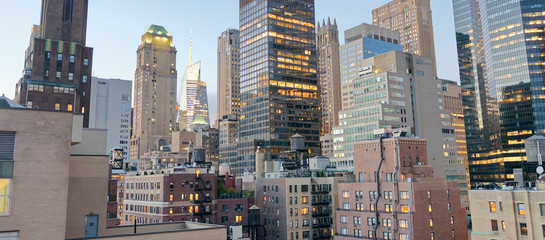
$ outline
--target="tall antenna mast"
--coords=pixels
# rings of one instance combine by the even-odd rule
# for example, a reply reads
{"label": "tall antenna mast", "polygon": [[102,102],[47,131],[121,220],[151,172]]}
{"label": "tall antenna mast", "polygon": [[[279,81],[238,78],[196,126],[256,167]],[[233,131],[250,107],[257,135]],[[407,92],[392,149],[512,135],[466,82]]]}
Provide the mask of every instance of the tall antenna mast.
{"label": "tall antenna mast", "polygon": [[192,27],[191,25],[190,32],[190,47],[189,52],[190,50],[189,55],[189,61],[188,65],[191,65],[192,63]]}

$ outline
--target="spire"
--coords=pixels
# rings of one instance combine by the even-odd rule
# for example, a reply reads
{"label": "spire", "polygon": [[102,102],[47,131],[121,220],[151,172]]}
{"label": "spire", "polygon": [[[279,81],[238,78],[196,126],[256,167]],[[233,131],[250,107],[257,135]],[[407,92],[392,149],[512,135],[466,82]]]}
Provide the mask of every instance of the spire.
{"label": "spire", "polygon": [[325,19],[323,19],[323,21],[322,25],[325,26],[326,24],[325,23]]}
{"label": "spire", "polygon": [[318,20],[317,24],[317,28],[320,29],[320,24]]}
{"label": "spire", "polygon": [[334,18],[334,25],[337,26],[336,18]]}
{"label": "spire", "polygon": [[328,17],[328,24],[330,27],[331,24],[330,17]]}
{"label": "spire", "polygon": [[190,28],[190,41],[189,56],[189,61],[188,65],[191,65],[192,63],[192,25]]}

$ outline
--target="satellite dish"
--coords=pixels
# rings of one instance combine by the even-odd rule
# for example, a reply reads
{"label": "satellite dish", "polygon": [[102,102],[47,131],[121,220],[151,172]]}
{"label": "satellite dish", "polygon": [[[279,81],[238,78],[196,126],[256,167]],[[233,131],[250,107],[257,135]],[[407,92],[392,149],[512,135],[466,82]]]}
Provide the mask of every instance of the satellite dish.
{"label": "satellite dish", "polygon": [[541,166],[538,166],[536,170],[537,173],[539,174],[543,174],[544,170],[545,169]]}

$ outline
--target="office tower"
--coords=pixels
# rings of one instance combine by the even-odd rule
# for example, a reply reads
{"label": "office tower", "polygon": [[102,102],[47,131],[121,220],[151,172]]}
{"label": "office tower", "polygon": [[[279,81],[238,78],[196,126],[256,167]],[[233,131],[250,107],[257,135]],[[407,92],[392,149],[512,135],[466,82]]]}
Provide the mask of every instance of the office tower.
{"label": "office tower", "polygon": [[399,44],[399,33],[395,31],[363,23],[363,24],[356,26],[345,31],[345,44],[340,47],[342,97],[342,109],[348,109],[354,106],[354,92],[352,82],[359,77],[358,71],[369,72],[369,69],[364,69],[368,66],[361,66],[362,59],[368,58],[392,51],[402,51],[402,48]]}
{"label": "office tower", "polygon": [[217,75],[218,73],[217,82],[217,87],[218,91],[217,98],[217,115],[219,120],[226,115],[240,115],[240,95],[239,97],[240,90],[239,86],[240,80],[240,61],[239,40],[240,34],[238,30],[234,29],[228,29],[221,34],[218,38]]}
{"label": "office tower", "polygon": [[435,76],[436,75],[435,60],[436,60],[432,19],[430,0],[394,0],[372,11],[373,17],[373,25],[379,26],[385,28],[398,31],[400,32],[400,42],[405,52],[412,53],[428,57],[433,60]]}
{"label": "office tower", "polygon": [[332,127],[338,125],[338,111],[342,109],[340,78],[339,51],[339,37],[336,20],[335,18],[333,25],[328,17],[327,24],[324,20],[321,27],[318,21],[316,39],[318,62],[318,77],[320,98],[321,118],[321,127],[320,136],[327,134],[331,134]]}
{"label": "office tower", "polygon": [[139,159],[145,152],[153,149],[157,150],[162,146],[171,143],[171,134],[175,129],[177,104],[176,101],[177,80],[176,61],[176,48],[174,47],[173,38],[164,27],[156,25],[151,25],[147,32],[143,34],[141,44],[138,48],[137,53],[137,68],[135,73],[134,90],[133,134],[131,139],[130,154],[130,159]]}
{"label": "office tower", "polygon": [[241,78],[240,82],[241,106],[241,112],[239,130],[239,160],[235,170],[237,174],[241,175],[245,169],[254,170],[254,153],[257,145],[265,152],[267,160],[277,160],[289,147],[289,137],[297,133],[305,136],[305,143],[310,155],[320,154],[319,132],[320,116],[317,76],[314,15],[314,0],[297,0],[288,2],[279,0],[240,0],[240,30]]}
{"label": "office tower", "polygon": [[467,180],[469,185],[469,169],[467,151],[466,132],[464,120],[461,89],[457,82],[449,80],[442,79],[442,87],[444,99],[444,107],[446,111],[450,112],[450,116],[453,127],[454,125],[456,136],[456,141],[457,151],[458,157],[463,159],[464,164],[467,175],[468,173]]}
{"label": "office tower", "polygon": [[93,49],[85,46],[87,20],[88,0],[79,1],[45,0],[42,3],[41,20],[40,25],[33,25],[29,46],[25,54],[24,75],[17,84],[16,88],[15,101],[29,108],[35,108],[51,110],[67,111],[84,115],[83,127],[89,127],[90,85],[91,80]]}
{"label": "office tower", "polygon": [[[428,142],[427,159],[432,159],[428,162],[434,169],[434,175],[439,178],[458,182],[462,196],[467,196],[467,181],[463,160],[458,158],[457,153],[455,129],[451,121],[450,114],[444,110],[442,87],[442,81],[433,76],[433,63],[431,59],[423,56],[395,51],[390,52],[362,60],[356,67],[358,77],[349,83],[352,93],[345,96],[353,99],[353,106],[339,112],[340,124],[333,129],[334,149],[334,156],[332,160],[340,171],[352,171],[355,163],[354,154],[354,148],[355,144],[366,140],[373,139],[375,131],[379,129],[396,129],[403,128],[415,136],[426,138]],[[419,159],[413,159],[411,163],[416,164]],[[467,199],[462,203],[467,206]]]}
{"label": "office tower", "polygon": [[521,167],[525,161],[524,140],[535,134],[544,134],[545,124],[541,119],[543,100],[543,58],[540,53],[545,47],[542,41],[545,16],[541,13],[545,11],[544,4],[533,1],[513,1],[501,4],[494,1],[457,0],[453,1],[464,109],[470,174],[472,186],[494,182],[500,184],[514,178],[512,169]]}
{"label": "office tower", "polygon": [[435,176],[433,167],[429,166],[426,152],[427,144],[426,140],[402,137],[383,137],[375,140],[358,143],[355,148],[354,180],[339,183],[336,190],[338,209],[336,213],[336,234],[335,239],[355,239],[359,238],[372,239],[454,239],[459,240],[468,238],[465,209],[460,205],[460,193],[456,182],[447,181],[443,178]]}
{"label": "office tower", "polygon": [[179,112],[178,121],[180,129],[188,129],[195,119],[200,116],[209,124],[208,102],[206,86],[205,82],[201,81],[201,61],[189,65],[186,69],[182,91],[181,103],[181,107]]}
{"label": "office tower", "polygon": [[89,128],[108,129],[108,133],[106,145],[106,154],[109,155],[112,149],[118,147],[123,148],[122,156],[124,161],[129,160],[130,134],[131,105],[132,81],[117,79],[106,79],[93,77],[91,83],[91,103],[89,124]]}

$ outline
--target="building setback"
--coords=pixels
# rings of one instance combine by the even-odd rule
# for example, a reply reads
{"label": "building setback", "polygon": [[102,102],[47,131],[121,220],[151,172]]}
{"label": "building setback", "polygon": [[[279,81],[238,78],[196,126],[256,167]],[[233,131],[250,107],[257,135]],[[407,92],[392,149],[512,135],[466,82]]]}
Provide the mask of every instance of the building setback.
{"label": "building setback", "polygon": [[434,68],[434,77],[437,72],[435,62],[436,62],[432,15],[430,0],[394,0],[372,11],[373,17],[373,25],[379,26],[387,29],[399,31],[400,35],[400,43],[403,47],[404,52],[411,53],[427,57],[432,59]]}
{"label": "building setback", "polygon": [[117,79],[105,79],[93,77],[91,84],[91,103],[89,128],[108,129],[108,137],[106,145],[107,152],[104,154],[109,154],[112,149],[118,147],[123,148],[123,159],[129,160],[131,117],[131,105],[132,81]]}
{"label": "building setback", "polygon": [[36,108],[48,110],[67,111],[84,115],[83,127],[89,127],[89,115],[93,49],[85,46],[87,20],[88,0],[80,1],[71,1],[51,0],[42,2],[42,9],[40,25],[33,25],[29,46],[25,53],[24,74],[16,86],[15,101],[28,108]]}
{"label": "building setback", "polygon": [[457,182],[449,182],[433,176],[433,168],[429,166],[426,151],[426,140],[408,138],[395,137],[369,141],[357,144],[355,150],[355,163],[354,167],[355,181],[338,183],[337,193],[336,234],[335,239],[357,239],[361,238],[374,239],[467,239],[465,210],[461,207],[458,186]]}
{"label": "building setback", "polygon": [[138,48],[137,53],[137,68],[135,73],[134,90],[133,134],[131,139],[130,154],[130,159],[138,159],[142,156],[144,152],[151,150],[158,150],[160,146],[169,144],[171,140],[171,134],[175,129],[177,104],[176,101],[177,78],[176,63],[176,48],[174,47],[173,38],[163,26],[152,25],[142,36],[141,44]]}
{"label": "building setback", "polygon": [[252,171],[255,167],[254,153],[258,145],[265,152],[267,160],[277,160],[289,147],[289,137],[297,133],[304,135],[306,147],[312,156],[320,153],[319,131],[320,119],[320,113],[318,93],[317,64],[315,36],[314,0],[306,0],[285,1],[281,0],[240,0],[240,36],[241,72],[240,86],[241,102],[241,112],[239,130],[239,158],[235,171],[240,177],[246,168]]}

